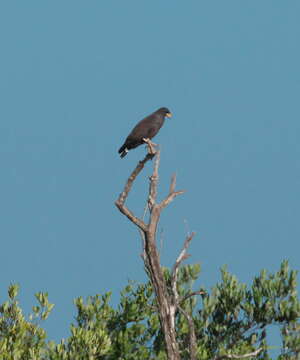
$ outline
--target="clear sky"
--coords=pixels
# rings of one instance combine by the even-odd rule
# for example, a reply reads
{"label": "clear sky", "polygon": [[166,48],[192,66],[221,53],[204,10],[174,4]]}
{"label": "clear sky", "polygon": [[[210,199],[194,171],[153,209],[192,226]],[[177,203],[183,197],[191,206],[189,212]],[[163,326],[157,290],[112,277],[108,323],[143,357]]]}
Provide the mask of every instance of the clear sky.
{"label": "clear sky", "polygon": [[[172,265],[185,237],[187,225],[197,233],[190,250],[190,262],[201,262],[203,270],[200,283],[208,288],[219,279],[219,268],[224,264],[243,281],[248,282],[263,268],[275,271],[283,259],[288,259],[294,269],[299,268],[300,146],[300,47],[300,2],[275,0],[228,1],[176,0],[152,1],[140,0],[118,1],[37,0],[19,1],[0,1],[1,54],[0,59],[0,198],[1,272],[0,301],[6,300],[6,288],[12,281],[21,284],[21,304],[27,312],[34,303],[34,292],[48,290],[50,301],[57,304],[45,325],[50,337],[57,340],[68,335],[68,328],[75,315],[74,298],[113,290],[113,304],[118,302],[118,294],[128,279],[144,281],[145,277],[140,256],[140,241],[137,230],[115,208],[114,203],[129,173],[145,152],[142,146],[121,160],[116,151],[137,121],[161,106],[168,106],[175,116],[168,120],[155,140],[162,146],[161,162],[160,195],[166,195],[171,174],[177,171],[179,187],[188,191],[169,206],[162,217],[159,232],[163,241],[162,262],[166,267]],[[129,200],[130,208],[142,215],[151,167],[149,163]]]}

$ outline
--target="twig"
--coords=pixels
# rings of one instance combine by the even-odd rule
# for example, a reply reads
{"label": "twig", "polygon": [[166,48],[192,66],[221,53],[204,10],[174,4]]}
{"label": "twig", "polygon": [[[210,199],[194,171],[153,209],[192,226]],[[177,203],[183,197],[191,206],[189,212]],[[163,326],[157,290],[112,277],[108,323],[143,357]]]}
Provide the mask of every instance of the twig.
{"label": "twig", "polygon": [[263,349],[264,348],[258,348],[258,349],[251,353],[243,354],[244,355],[227,354],[214,358],[214,360],[219,360],[228,358],[229,359],[239,359],[253,357],[258,355]]}
{"label": "twig", "polygon": [[180,299],[179,300],[179,304],[182,304],[183,303],[191,297],[198,295],[205,295],[206,293],[205,291],[201,290],[199,291],[192,292],[186,295]]}
{"label": "twig", "polygon": [[171,276],[171,286],[176,305],[180,304],[179,303],[179,296],[177,290],[177,283],[178,273],[179,267],[182,261],[188,258],[189,256],[190,255],[186,254],[188,247],[193,238],[195,234],[193,231],[185,240],[184,243],[183,248],[176,260],[176,261],[172,269]]}
{"label": "twig", "polygon": [[182,301],[180,301],[177,289],[177,283],[179,267],[183,260],[187,259],[190,256],[187,254],[187,250],[195,234],[194,232],[187,236],[184,242],[183,248],[178,256],[172,269],[171,276],[171,290],[172,288],[174,307],[177,308],[183,314],[188,322],[189,330],[189,344],[190,360],[196,360],[196,352],[197,346],[196,341],[195,328],[194,323],[192,318],[180,305]]}
{"label": "twig", "polygon": [[167,206],[173,201],[175,197],[184,193],[184,190],[179,190],[181,191],[174,192],[169,194],[166,199],[163,200],[160,204],[161,209],[165,208]]}
{"label": "twig", "polygon": [[182,190],[175,192],[176,180],[176,174],[173,174],[171,180],[169,193],[168,195],[159,205],[162,211],[167,205],[168,206],[170,202],[174,200],[175,197],[179,195],[184,193],[184,190]]}
{"label": "twig", "polygon": [[174,173],[171,178],[170,189],[169,193],[171,194],[175,192],[176,182],[176,174]]}
{"label": "twig", "polygon": [[187,220],[185,219],[184,218],[184,222],[186,230],[187,235],[190,235],[190,228]]}

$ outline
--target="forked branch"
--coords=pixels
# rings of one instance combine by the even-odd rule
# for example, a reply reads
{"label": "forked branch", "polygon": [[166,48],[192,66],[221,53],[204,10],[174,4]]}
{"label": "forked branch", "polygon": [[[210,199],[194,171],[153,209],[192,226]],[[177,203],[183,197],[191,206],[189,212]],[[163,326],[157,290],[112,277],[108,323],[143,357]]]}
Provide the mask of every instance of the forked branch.
{"label": "forked branch", "polygon": [[144,221],[135,216],[125,205],[125,202],[132,187],[134,181],[144,167],[147,162],[148,161],[152,159],[154,155],[149,153],[148,153],[142,161],[140,161],[132,172],[127,181],[125,185],[124,189],[115,203],[115,204],[121,212],[122,213],[132,222],[137,226],[143,231],[147,231],[147,226],[144,222]]}
{"label": "forked branch", "polygon": [[[195,359],[196,344],[195,331],[192,331],[193,321],[191,317],[187,314],[180,307],[176,284],[178,271],[179,267],[183,260],[187,258],[186,252],[194,234],[189,235],[184,243],[183,249],[179,255],[174,266],[172,274],[172,284],[171,295],[168,289],[167,285],[160,262],[160,258],[156,243],[156,234],[159,221],[162,210],[167,206],[179,195],[184,191],[175,191],[176,181],[176,175],[172,176],[169,194],[166,197],[161,203],[157,203],[158,172],[160,160],[160,151],[154,148],[155,145],[148,139],[144,139],[148,146],[149,152],[143,160],[139,162],[131,174],[126,183],[123,191],[115,203],[119,210],[133,223],[139,228],[143,242],[143,251],[142,258],[148,275],[149,275],[157,300],[160,323],[164,336],[167,354],[169,360],[180,360],[179,346],[176,339],[175,316],[177,310],[181,310],[188,320],[191,329],[190,338],[191,359]],[[125,206],[125,202],[136,178],[147,162],[155,156],[154,169],[150,178],[149,191],[147,204],[150,214],[148,223],[144,222],[145,212],[142,219],[136,216]]]}
{"label": "forked branch", "polygon": [[170,190],[168,195],[159,205],[161,209],[163,209],[167,206],[168,206],[170,202],[171,202],[179,195],[183,194],[185,190],[175,191],[176,181],[176,174],[173,174],[171,179]]}

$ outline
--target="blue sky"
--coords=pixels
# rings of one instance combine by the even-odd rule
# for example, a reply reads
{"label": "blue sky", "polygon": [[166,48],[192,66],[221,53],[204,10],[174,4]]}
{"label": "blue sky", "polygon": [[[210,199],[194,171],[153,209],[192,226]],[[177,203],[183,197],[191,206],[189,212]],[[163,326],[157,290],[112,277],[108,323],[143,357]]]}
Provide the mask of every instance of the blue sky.
{"label": "blue sky", "polygon": [[[185,237],[187,225],[197,233],[190,250],[190,262],[201,262],[203,270],[200,283],[208,288],[219,279],[219,268],[224,264],[243,281],[249,282],[263,267],[275,272],[283,259],[288,259],[293,268],[299,268],[299,219],[300,151],[299,132],[300,52],[299,48],[300,26],[299,20],[300,6],[299,1],[170,1],[38,1],[7,1],[0,4],[1,55],[0,60],[0,160],[1,164],[0,191],[1,278],[0,301],[6,299],[6,287],[13,281],[21,285],[21,303],[27,312],[33,304],[35,291],[49,291],[49,300],[57,305],[45,325],[50,337],[57,340],[68,335],[69,324],[74,321],[75,309],[72,302],[75,297],[113,291],[113,304],[118,302],[118,293],[128,280],[145,281],[138,232],[115,208],[114,202],[131,170],[144,154],[143,147],[138,148],[121,161],[116,151],[136,122],[162,105],[169,107],[174,115],[164,126],[155,141],[161,144],[160,197],[167,193],[171,174],[175,171],[178,177],[178,187],[186,189],[186,193],[171,204],[162,216],[159,233],[163,240],[162,263],[166,266],[172,265]],[[149,163],[127,202],[137,215],[142,214],[151,167]]]}

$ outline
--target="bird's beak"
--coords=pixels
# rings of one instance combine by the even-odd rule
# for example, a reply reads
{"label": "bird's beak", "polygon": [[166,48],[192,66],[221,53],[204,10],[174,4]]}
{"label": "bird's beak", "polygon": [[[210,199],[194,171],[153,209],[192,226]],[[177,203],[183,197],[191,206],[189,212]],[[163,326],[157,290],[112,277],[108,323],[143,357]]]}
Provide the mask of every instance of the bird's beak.
{"label": "bird's beak", "polygon": [[172,113],[166,113],[166,115],[169,119],[170,118],[172,117]]}

